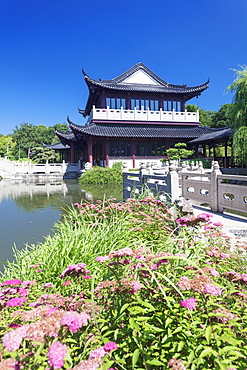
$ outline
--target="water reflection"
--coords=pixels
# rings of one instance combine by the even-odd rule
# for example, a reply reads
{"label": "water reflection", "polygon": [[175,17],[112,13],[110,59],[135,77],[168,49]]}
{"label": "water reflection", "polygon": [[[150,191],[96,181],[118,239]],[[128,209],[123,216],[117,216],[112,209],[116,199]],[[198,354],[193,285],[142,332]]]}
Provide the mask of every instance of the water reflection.
{"label": "water reflection", "polygon": [[86,202],[94,202],[99,199],[115,198],[122,201],[122,190],[121,186],[108,187],[100,186],[86,186],[80,187],[77,180],[71,180],[48,182],[34,182],[7,180],[1,180],[0,185],[0,261],[13,260],[13,254],[12,250],[14,243],[19,250],[26,244],[35,244],[39,242],[43,242],[45,236],[52,233],[53,225],[61,219],[67,207],[74,203]]}

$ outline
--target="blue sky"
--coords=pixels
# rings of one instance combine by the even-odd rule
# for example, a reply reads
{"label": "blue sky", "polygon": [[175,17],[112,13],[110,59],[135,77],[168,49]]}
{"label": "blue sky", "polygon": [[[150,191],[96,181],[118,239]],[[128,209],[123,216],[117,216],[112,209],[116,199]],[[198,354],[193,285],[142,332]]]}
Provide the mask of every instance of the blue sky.
{"label": "blue sky", "polygon": [[225,94],[226,87],[233,82],[234,72],[229,69],[247,64],[247,0],[152,0],[96,0],[92,1],[74,0],[0,0],[0,133],[6,135],[23,122],[49,126],[66,121],[68,114],[72,121],[78,124],[84,124],[85,120],[78,112],[77,107],[84,108],[88,95],[88,91],[81,72],[82,66],[90,77],[108,79],[114,78],[137,63],[142,62],[154,72],[169,83],[177,84],[200,85],[210,78],[210,88],[203,93],[201,97],[189,101],[207,110],[218,110],[220,106],[232,101],[232,94]]}

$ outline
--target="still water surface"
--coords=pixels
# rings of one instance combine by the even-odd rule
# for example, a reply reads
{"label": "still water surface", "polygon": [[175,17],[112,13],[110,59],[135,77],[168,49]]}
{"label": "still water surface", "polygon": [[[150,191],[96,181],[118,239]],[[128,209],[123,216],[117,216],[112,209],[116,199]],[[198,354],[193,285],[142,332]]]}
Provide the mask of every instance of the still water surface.
{"label": "still water surface", "polygon": [[[14,244],[19,250],[27,244],[35,244],[39,242],[43,242],[45,237],[49,234],[52,235],[53,225],[61,219],[66,209],[74,203],[83,201],[94,202],[99,199],[114,197],[118,200],[122,200],[122,191],[121,187],[104,187],[80,186],[77,180],[71,180],[51,182],[27,182],[7,180],[2,180],[0,183],[0,261],[13,260],[13,248]],[[2,261],[0,264],[0,270],[2,270]]]}

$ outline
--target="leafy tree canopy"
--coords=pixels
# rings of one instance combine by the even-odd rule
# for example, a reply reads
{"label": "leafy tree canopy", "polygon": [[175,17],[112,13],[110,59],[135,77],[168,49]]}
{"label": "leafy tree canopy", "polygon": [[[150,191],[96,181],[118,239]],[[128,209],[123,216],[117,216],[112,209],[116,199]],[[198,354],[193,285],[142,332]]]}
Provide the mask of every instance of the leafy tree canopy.
{"label": "leafy tree canopy", "polygon": [[5,136],[0,134],[0,156],[3,157],[7,156],[8,158],[12,159],[13,157],[13,150],[15,146],[15,144],[12,139],[12,135],[7,135]]}
{"label": "leafy tree canopy", "polygon": [[56,130],[63,132],[67,132],[69,129],[69,128],[68,124],[64,123],[63,124],[57,123],[59,124],[55,124],[54,127]]}
{"label": "leafy tree canopy", "polygon": [[233,140],[233,147],[232,145],[234,159],[236,163],[243,166],[243,165],[247,165],[247,128],[246,126],[242,126],[234,133]]}
{"label": "leafy tree canopy", "polygon": [[239,66],[240,68],[239,70],[235,69],[231,69],[234,71],[236,77],[233,83],[227,87],[227,91],[235,92],[234,93],[232,109],[234,127],[238,128],[242,126],[247,126],[247,66],[243,65],[245,66]]}
{"label": "leafy tree canopy", "polygon": [[216,128],[227,127],[232,127],[233,125],[233,119],[232,108],[233,104],[229,103],[228,104],[222,105],[218,111],[213,113],[211,118],[212,122],[212,127]]}
{"label": "leafy tree canopy", "polygon": [[187,104],[185,108],[186,108],[188,112],[196,112],[197,110],[199,111],[200,125],[203,126],[212,126],[212,115],[215,113],[212,111],[201,109],[197,106],[192,104]]}
{"label": "leafy tree canopy", "polygon": [[21,158],[26,158],[31,148],[38,147],[42,147],[45,143],[46,145],[53,144],[59,140],[54,132],[55,130],[54,126],[61,125],[61,128],[65,129],[66,124],[59,124],[52,126],[47,127],[44,125],[39,125],[35,126],[32,124],[24,122],[18,127],[17,125],[13,131],[14,132],[12,136],[13,140],[16,144],[15,148],[14,153],[16,159]]}

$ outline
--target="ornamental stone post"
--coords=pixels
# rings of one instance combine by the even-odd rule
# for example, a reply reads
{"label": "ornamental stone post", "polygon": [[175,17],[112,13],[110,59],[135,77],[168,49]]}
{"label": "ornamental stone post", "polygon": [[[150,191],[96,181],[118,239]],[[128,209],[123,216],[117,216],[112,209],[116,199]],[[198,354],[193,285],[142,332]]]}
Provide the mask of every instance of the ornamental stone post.
{"label": "ornamental stone post", "polygon": [[218,212],[222,212],[224,210],[219,210],[218,203],[218,180],[217,176],[222,174],[219,167],[218,161],[214,161],[213,166],[213,170],[211,173],[211,178],[210,176],[211,182],[211,207],[212,211]]}
{"label": "ornamental stone post", "polygon": [[179,177],[177,171],[177,169],[174,163],[171,163],[170,167],[169,168],[169,172],[167,175],[167,181],[168,193],[170,193],[170,198],[172,203],[177,199],[179,198]]}

